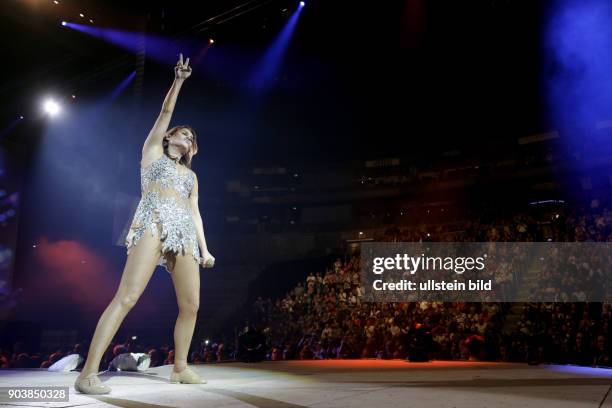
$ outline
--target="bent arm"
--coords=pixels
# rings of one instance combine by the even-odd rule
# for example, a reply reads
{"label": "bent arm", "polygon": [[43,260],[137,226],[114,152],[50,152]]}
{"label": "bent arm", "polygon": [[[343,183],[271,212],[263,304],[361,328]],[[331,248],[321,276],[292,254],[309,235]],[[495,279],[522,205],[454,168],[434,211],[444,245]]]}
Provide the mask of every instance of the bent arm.
{"label": "bent arm", "polygon": [[204,232],[203,223],[199,209],[198,202],[198,180],[194,173],[195,183],[192,191],[190,197],[191,210],[196,229],[196,233],[201,255],[206,252],[208,252],[207,244],[205,239]]}
{"label": "bent arm", "polygon": [[161,111],[157,119],[149,133],[144,143],[142,151],[143,157],[154,150],[163,149],[163,138],[168,128],[176,102],[180,90],[184,81],[184,78],[175,78],[170,89],[167,94],[164,100]]}

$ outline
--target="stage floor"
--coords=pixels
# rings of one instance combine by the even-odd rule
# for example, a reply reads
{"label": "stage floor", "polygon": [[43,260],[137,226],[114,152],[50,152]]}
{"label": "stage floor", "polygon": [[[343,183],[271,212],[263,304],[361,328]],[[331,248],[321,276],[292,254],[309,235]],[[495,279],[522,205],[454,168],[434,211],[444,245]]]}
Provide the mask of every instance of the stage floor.
{"label": "stage floor", "polygon": [[85,406],[89,408],[106,407],[264,407],[269,408],[326,407],[420,407],[607,407],[612,408],[612,370],[583,367],[546,365],[530,366],[525,364],[434,361],[427,363],[410,363],[400,360],[326,360],[322,361],[289,361],[253,363],[226,363],[192,366],[209,383],[198,385],[172,384],[168,382],[171,366],[153,367],[145,373],[124,372],[102,373],[99,378],[113,388],[110,394],[96,396],[77,393],[72,386],[78,372],[57,373],[44,370],[0,369],[0,386],[70,386],[69,403],[13,403],[0,406],[72,407]]}

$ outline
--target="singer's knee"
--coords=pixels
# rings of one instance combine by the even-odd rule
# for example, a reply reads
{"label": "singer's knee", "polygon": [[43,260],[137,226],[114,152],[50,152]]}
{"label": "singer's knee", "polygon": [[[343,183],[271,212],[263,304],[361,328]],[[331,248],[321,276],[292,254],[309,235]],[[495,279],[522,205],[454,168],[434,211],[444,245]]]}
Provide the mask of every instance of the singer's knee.
{"label": "singer's knee", "polygon": [[118,295],[117,298],[122,309],[130,310],[134,307],[140,297],[140,293],[134,292],[129,292],[127,293]]}
{"label": "singer's knee", "polygon": [[191,315],[192,315],[196,316],[199,309],[199,299],[196,297],[190,297],[187,299],[183,300],[179,302],[179,309],[180,313]]}

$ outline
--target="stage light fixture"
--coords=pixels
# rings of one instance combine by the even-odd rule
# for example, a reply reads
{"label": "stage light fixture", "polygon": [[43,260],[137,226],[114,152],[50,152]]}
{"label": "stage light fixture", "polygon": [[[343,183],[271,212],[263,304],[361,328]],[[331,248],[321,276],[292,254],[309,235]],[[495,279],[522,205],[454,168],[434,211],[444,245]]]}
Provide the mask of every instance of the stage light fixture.
{"label": "stage light fixture", "polygon": [[48,371],[57,372],[70,372],[77,368],[85,359],[77,353],[73,353],[62,358],[48,367]]}
{"label": "stage light fixture", "polygon": [[58,5],[59,3],[59,1],[58,0],[54,0],[54,4]]}
{"label": "stage light fixture", "polygon": [[213,38],[210,38],[209,40],[209,44],[211,44],[211,45],[215,43],[213,42],[215,42]]}
{"label": "stage light fixture", "polygon": [[62,26],[66,26],[67,24],[67,22],[66,21],[62,21],[61,24]]}
{"label": "stage light fixture", "polygon": [[43,108],[46,113],[51,117],[55,116],[59,113],[60,109],[60,107],[55,101],[51,99],[47,99],[44,103]]}
{"label": "stage light fixture", "polygon": [[133,353],[128,352],[117,355],[109,364],[109,371],[135,371],[142,372],[146,371],[149,367],[151,363],[151,359],[149,355],[145,353]]}
{"label": "stage light fixture", "polygon": [[301,6],[299,7],[304,7],[305,6],[305,2],[304,1],[300,1],[299,5]]}
{"label": "stage light fixture", "polygon": [[78,15],[82,18],[84,18],[85,17],[83,13],[81,13]]}

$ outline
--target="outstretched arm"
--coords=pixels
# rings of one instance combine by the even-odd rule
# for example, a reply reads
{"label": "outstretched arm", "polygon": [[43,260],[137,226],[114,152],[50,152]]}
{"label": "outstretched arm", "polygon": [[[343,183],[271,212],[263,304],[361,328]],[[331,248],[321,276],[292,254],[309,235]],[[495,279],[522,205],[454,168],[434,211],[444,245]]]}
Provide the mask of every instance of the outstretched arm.
{"label": "outstretched arm", "polygon": [[174,68],[175,72],[175,78],[173,83],[164,100],[161,111],[146,139],[143,146],[142,153],[143,157],[150,155],[157,156],[163,151],[163,138],[168,128],[179,92],[185,79],[189,77],[191,73],[191,67],[188,66],[189,62],[189,57],[183,64],[183,56],[181,52],[179,60]]}
{"label": "outstretched arm", "polygon": [[215,259],[208,250],[206,240],[204,234],[203,223],[199,209],[198,202],[198,179],[194,172],[195,181],[194,186],[191,192],[190,199],[191,211],[195,225],[198,242],[202,259],[201,264],[204,267],[213,267]]}

